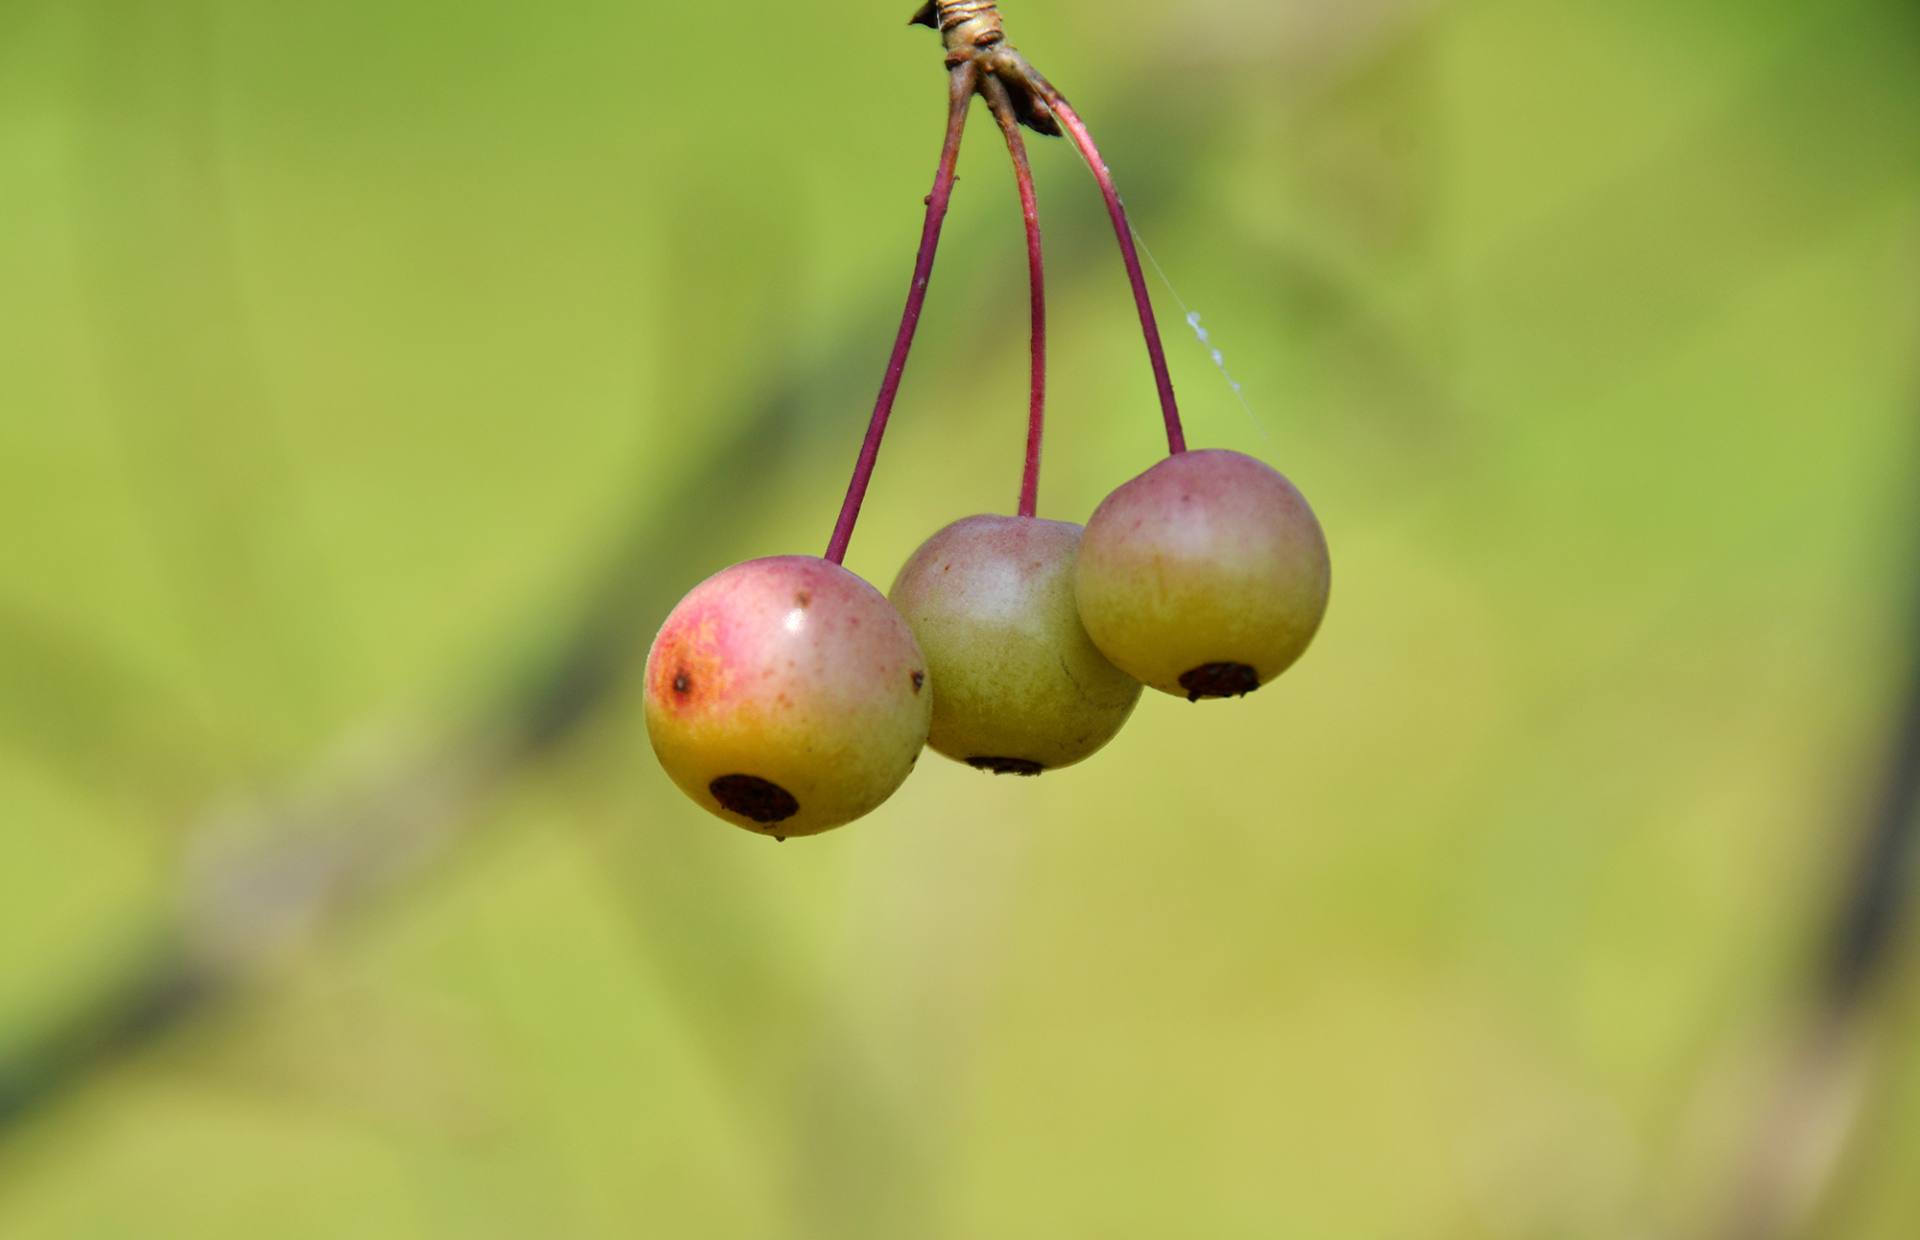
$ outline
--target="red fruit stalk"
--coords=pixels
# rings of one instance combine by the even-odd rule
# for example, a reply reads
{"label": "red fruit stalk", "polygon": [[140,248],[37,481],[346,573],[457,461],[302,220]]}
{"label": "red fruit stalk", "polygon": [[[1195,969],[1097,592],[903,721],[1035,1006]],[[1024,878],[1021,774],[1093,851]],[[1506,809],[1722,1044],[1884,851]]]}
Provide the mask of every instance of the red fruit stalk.
{"label": "red fruit stalk", "polygon": [[1003,83],[991,74],[983,79],[982,90],[1003,132],[1014,169],[1022,209],[1027,246],[1030,282],[1031,361],[1029,417],[1024,468],[1017,512],[1022,518],[1035,516],[1043,436],[1046,389],[1046,314],[1044,264],[1036,196],[1030,164],[1012,98]]}
{"label": "red fruit stalk", "polygon": [[1158,327],[1133,238],[1131,226],[1108,169],[1086,126],[1058,91],[1042,81],[1045,100],[1065,132],[1084,157],[1103,194],[1129,278],[1161,404],[1170,454],[1178,454],[1186,450],[1183,430]]}
{"label": "red fruit stalk", "polygon": [[927,0],[911,20],[940,30],[950,66],[970,61],[982,65],[988,80],[1001,82],[1021,123],[1043,134],[1068,136],[1086,160],[1103,194],[1129,278],[1159,396],[1171,455],[1185,451],[1185,441],[1162,342],[1127,217],[1108,169],[1086,125],[1056,88],[1005,39],[1004,27],[993,0]]}
{"label": "red fruit stalk", "polygon": [[949,77],[950,108],[946,133],[932,191],[928,198],[923,229],[907,301],[883,380],[855,468],[824,558],[836,564],[842,564],[876,461],[923,308],[941,232],[951,197],[959,151],[970,102],[977,87],[978,70],[971,61],[955,65]]}
{"label": "red fruit stalk", "polygon": [[1063,96],[1006,41],[996,7],[990,0],[927,0],[911,20],[940,30],[950,70],[947,132],[926,214],[907,301],[878,397],[824,558],[842,564],[872,474],[920,318],[944,220],[950,202],[961,139],[972,95],[983,92],[1006,137],[1020,193],[1027,238],[1030,274],[1032,375],[1026,455],[1018,511],[1023,516],[1034,516],[1044,423],[1045,377],[1044,273],[1036,201],[1024,144],[1017,130],[1023,124],[1042,133],[1069,137],[1088,164],[1104,198],[1129,279],[1161,406],[1171,456],[1187,449],[1162,341],[1128,219],[1109,171],[1087,127]]}

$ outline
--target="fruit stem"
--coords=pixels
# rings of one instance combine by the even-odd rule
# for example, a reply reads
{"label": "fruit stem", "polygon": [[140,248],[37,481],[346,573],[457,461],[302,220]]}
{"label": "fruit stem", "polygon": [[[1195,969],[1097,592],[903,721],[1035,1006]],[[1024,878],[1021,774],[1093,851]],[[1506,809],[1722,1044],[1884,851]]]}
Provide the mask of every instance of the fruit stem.
{"label": "fruit stem", "polygon": [[1032,171],[1011,95],[997,76],[989,74],[983,78],[982,91],[1003,132],[1014,169],[1025,227],[1030,283],[1031,359],[1030,400],[1025,460],[1017,514],[1028,518],[1035,516],[1043,436],[1046,389],[1046,312],[1043,250]]}
{"label": "fruit stem", "polygon": [[1161,340],[1128,218],[1109,171],[1084,123],[1057,90],[1045,86],[1045,101],[1086,161],[1103,194],[1129,278],[1158,391],[1167,433],[1170,455],[1186,451],[1184,435]]}
{"label": "fruit stem", "polygon": [[978,70],[971,60],[953,66],[949,82],[950,109],[944,142],[932,191],[926,201],[926,212],[913,275],[903,315],[865,436],[825,557],[830,562],[842,564],[866,492],[920,318],[944,219],[948,210],[965,121],[977,84]]}

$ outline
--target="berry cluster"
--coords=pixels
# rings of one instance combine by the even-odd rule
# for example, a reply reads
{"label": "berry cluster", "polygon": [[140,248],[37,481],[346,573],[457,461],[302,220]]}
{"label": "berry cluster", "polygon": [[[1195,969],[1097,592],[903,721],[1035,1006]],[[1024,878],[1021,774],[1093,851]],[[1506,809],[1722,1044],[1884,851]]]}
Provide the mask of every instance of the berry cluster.
{"label": "berry cluster", "polygon": [[[1193,700],[1248,694],[1292,665],[1310,643],[1325,610],[1331,576],[1326,542],[1314,514],[1293,484],[1264,463],[1233,451],[1187,450],[1160,339],[1124,209],[1087,128],[1061,94],[1006,41],[995,5],[984,0],[929,0],[912,20],[942,32],[950,78],[948,126],[904,312],[865,439],[825,557],[779,556],[732,565],[694,588],[668,615],[647,657],[644,714],[661,765],[691,798],[726,821],[778,838],[822,832],[872,811],[903,783],[924,746],[991,773],[1033,775],[1083,760],[1108,742],[1131,715],[1144,685]],[[951,193],[964,124],[974,95],[984,97],[1007,141],[1025,218],[1031,289],[1031,392],[1026,454],[1017,516],[969,516],[933,534],[900,570],[889,597],[841,566],[914,337]],[[1105,498],[1084,527],[1035,517],[1045,391],[1045,304],[1041,238],[1022,126],[1075,143],[1104,194],[1136,303],[1165,421],[1170,455]]]}

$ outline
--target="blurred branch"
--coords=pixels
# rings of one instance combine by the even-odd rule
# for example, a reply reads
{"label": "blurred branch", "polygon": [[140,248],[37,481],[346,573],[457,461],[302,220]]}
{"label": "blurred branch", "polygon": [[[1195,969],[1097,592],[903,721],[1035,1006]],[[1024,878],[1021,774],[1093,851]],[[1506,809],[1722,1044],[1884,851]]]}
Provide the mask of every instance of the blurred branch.
{"label": "blurred branch", "polygon": [[1874,1060],[1866,1023],[1913,917],[1916,892],[1916,854],[1920,852],[1920,596],[1910,604],[1913,622],[1904,687],[1892,713],[1885,753],[1850,872],[1844,884],[1799,1032],[1766,1098],[1736,1170],[1734,1188],[1720,1236],[1727,1240],[1775,1240],[1800,1233],[1843,1168],[1850,1138],[1859,1121]]}
{"label": "blurred branch", "polygon": [[[309,778],[309,790],[296,791],[243,814],[212,814],[198,827],[181,905],[125,966],[16,1050],[0,1056],[0,1132],[15,1126],[97,1071],[177,1028],[400,882],[426,869],[471,833],[488,797],[588,722],[619,688],[662,589],[682,575],[664,566],[687,556],[685,533],[658,520],[650,507],[603,571],[570,630],[545,661],[467,726],[433,744],[409,747],[360,743]],[[768,395],[702,469],[687,472],[678,490],[663,497],[665,511],[694,510],[740,469],[772,468],[797,420],[798,400],[784,387]],[[228,839],[252,841],[238,850],[224,847]],[[383,757],[370,763],[356,755],[378,751]]]}
{"label": "blurred branch", "polygon": [[[1825,1006],[1835,1010],[1851,1009],[1869,1000],[1875,983],[1884,974],[1913,903],[1913,863],[1920,836],[1920,722],[1920,659],[1915,660],[1893,728],[1880,793],[1872,810],[1846,900],[1838,920],[1821,981]],[[1920,649],[1920,625],[1916,625],[1915,649]]]}

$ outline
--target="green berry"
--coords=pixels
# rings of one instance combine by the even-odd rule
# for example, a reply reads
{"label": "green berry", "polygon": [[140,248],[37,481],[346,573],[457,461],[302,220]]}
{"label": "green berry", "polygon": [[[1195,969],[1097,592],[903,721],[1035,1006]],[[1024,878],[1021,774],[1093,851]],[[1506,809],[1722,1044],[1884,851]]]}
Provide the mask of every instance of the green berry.
{"label": "green berry", "polygon": [[1074,524],[1024,517],[980,515],[957,521],[933,535],[903,566],[889,594],[926,654],[935,692],[929,744],[939,753],[997,773],[1035,774],[1081,761],[1107,743],[1127,721],[1142,687],[1100,655],[1080,623],[1074,597],[1073,569],[1082,528]]}

